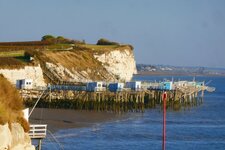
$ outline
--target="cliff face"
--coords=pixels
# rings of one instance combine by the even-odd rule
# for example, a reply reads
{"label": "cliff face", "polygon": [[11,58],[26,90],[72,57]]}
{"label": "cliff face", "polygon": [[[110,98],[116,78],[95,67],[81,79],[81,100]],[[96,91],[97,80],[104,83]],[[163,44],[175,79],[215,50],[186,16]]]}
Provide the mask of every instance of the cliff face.
{"label": "cliff face", "polygon": [[12,125],[11,123],[11,129],[9,129],[9,125],[8,124],[2,125],[0,125],[0,150],[35,150],[35,148],[32,144],[31,146],[31,141],[29,136],[28,133],[25,133],[24,130],[21,125],[17,123],[13,123]]}
{"label": "cliff face", "polygon": [[3,74],[12,84],[16,84],[16,80],[21,79],[32,79],[33,81],[34,86],[44,86],[46,85],[44,81],[43,74],[42,70],[40,66],[25,66],[24,68],[16,69],[0,69],[0,74]]}
{"label": "cliff face", "polygon": [[41,60],[47,60],[45,65],[48,71],[53,75],[59,80],[66,81],[80,82],[97,81],[101,80],[110,82],[119,80],[122,81],[129,81],[136,72],[136,66],[133,51],[129,46],[122,47],[111,49],[109,48],[101,51],[97,50],[82,50],[70,51],[48,52],[42,53]]}
{"label": "cliff face", "polygon": [[53,50],[37,51],[34,55],[36,65],[37,64],[41,64],[41,66],[26,66],[22,68],[16,69],[0,69],[0,74],[3,74],[12,84],[16,84],[16,80],[21,79],[33,79],[33,83],[35,87],[41,86],[45,86],[46,84],[44,81],[43,75],[45,75],[46,79],[50,79],[49,82],[51,81],[55,84],[62,83],[63,81],[76,82],[102,81],[112,82],[115,81],[129,81],[136,72],[136,66],[133,51],[131,47],[127,45],[119,46],[105,46],[91,45],[91,48],[83,46],[84,47],[75,48],[71,50]]}
{"label": "cliff face", "polygon": [[127,48],[123,50],[117,50],[111,51],[107,53],[99,54],[98,53],[94,54],[94,56],[98,61],[102,62],[103,66],[107,69],[106,70],[121,80],[128,81],[132,79],[133,75],[137,73],[135,60],[134,58],[133,51]]}

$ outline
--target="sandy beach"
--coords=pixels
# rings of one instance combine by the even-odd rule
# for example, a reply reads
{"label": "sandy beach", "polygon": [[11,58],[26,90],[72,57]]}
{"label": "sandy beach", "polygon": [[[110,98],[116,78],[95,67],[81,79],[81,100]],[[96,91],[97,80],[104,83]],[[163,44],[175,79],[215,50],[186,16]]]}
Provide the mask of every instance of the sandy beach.
{"label": "sandy beach", "polygon": [[91,126],[95,124],[105,122],[122,119],[126,117],[126,114],[118,114],[110,112],[105,112],[85,111],[75,110],[59,109],[55,109],[39,108],[35,108],[29,120],[30,124],[47,124],[48,126],[48,130],[52,131],[50,132],[55,132],[62,129],[75,128],[79,128]]}

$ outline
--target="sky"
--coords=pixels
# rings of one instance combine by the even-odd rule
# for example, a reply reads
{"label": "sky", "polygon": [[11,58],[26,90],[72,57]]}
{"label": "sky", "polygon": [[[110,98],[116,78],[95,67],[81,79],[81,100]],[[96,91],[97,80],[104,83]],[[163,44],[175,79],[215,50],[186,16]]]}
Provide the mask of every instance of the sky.
{"label": "sky", "polygon": [[0,41],[23,41],[40,40],[43,35],[49,34],[57,36],[62,36],[79,40],[84,40],[88,43],[96,43],[99,38],[104,38],[122,43],[127,43],[133,45],[135,58],[137,63],[148,64],[159,64],[181,66],[194,66],[217,67],[225,68],[225,0],[37,0],[0,0]]}

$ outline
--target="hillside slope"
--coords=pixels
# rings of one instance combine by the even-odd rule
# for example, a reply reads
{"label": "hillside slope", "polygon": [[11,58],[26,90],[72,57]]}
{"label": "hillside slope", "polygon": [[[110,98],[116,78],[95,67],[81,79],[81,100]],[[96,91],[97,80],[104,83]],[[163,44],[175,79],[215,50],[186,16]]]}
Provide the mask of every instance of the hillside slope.
{"label": "hillside slope", "polygon": [[97,81],[101,80],[106,81],[118,81],[116,80],[125,81],[129,81],[136,72],[136,66],[134,57],[132,49],[128,46],[108,47],[103,46],[101,47],[105,49],[99,49],[101,46],[98,46],[98,49],[89,48],[85,47],[74,48],[73,50],[47,51],[43,51],[37,54],[36,54],[39,61],[41,62],[42,66],[46,67],[47,71],[51,73],[55,77],[59,80],[63,81],[78,82]]}

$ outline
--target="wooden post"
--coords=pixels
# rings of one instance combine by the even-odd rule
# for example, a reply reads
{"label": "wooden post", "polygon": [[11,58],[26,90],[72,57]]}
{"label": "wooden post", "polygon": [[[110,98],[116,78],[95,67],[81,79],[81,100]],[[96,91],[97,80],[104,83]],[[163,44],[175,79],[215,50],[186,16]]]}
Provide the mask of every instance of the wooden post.
{"label": "wooden post", "polygon": [[41,150],[42,140],[43,139],[39,139],[38,150]]}
{"label": "wooden post", "polygon": [[204,96],[205,84],[203,81],[202,90],[202,95],[201,93],[202,100]]}
{"label": "wooden post", "polygon": [[163,102],[163,137],[162,150],[165,150],[166,146],[166,106],[167,94],[165,91],[162,96]]}
{"label": "wooden post", "polygon": [[51,94],[52,96],[51,91],[51,87],[50,85],[50,90],[49,97],[49,101],[51,104]]}

